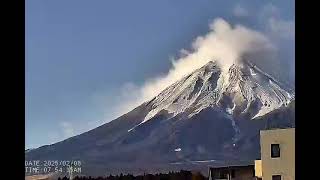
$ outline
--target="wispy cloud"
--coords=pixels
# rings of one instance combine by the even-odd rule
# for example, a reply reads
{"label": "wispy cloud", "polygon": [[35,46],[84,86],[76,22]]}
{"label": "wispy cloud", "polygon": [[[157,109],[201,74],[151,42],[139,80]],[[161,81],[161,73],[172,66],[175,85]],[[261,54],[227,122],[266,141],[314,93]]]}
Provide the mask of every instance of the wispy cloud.
{"label": "wispy cloud", "polygon": [[259,14],[260,20],[265,23],[266,29],[271,35],[277,38],[292,39],[296,38],[295,37],[295,23],[294,19],[285,19],[281,16],[281,12],[279,8],[274,5],[270,3],[263,6]]}
{"label": "wispy cloud", "polygon": [[275,4],[269,3],[264,5],[263,5],[261,9],[259,9],[259,13],[258,15],[263,18],[274,17],[280,17],[280,12],[279,8],[274,5]]}
{"label": "wispy cloud", "polygon": [[58,142],[60,138],[58,133],[56,132],[50,132],[48,133],[48,137],[50,144],[52,144]]}
{"label": "wispy cloud", "polygon": [[66,121],[64,121],[59,124],[61,128],[62,132],[64,138],[68,138],[75,135],[75,133],[74,128],[72,124]]}
{"label": "wispy cloud", "polygon": [[295,38],[295,22],[291,20],[287,20],[279,19],[272,17],[270,17],[268,23],[269,26],[268,27],[272,33],[280,37],[290,39]]}
{"label": "wispy cloud", "polygon": [[246,9],[243,5],[239,4],[236,4],[233,9],[232,14],[237,17],[248,17],[249,15],[249,13],[248,9]]}

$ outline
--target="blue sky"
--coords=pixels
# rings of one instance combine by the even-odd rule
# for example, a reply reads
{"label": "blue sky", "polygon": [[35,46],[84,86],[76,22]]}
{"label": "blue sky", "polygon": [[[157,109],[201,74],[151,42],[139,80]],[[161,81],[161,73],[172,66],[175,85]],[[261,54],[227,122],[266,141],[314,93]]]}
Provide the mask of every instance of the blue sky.
{"label": "blue sky", "polygon": [[[26,43],[25,47],[26,57],[26,148],[33,148],[56,142],[88,130],[111,120],[117,116],[116,108],[130,92],[126,91],[126,87],[133,85],[138,86],[144,83],[147,79],[167,73],[171,66],[170,57],[177,57],[180,49],[189,48],[195,38],[208,32],[208,23],[217,17],[221,17],[232,23],[238,23],[265,33],[279,45],[284,66],[294,64],[294,1],[231,1],[197,0],[183,1],[163,0],[159,1],[139,0],[135,1],[113,0],[108,1],[100,0],[91,1],[85,0],[73,0],[65,1],[61,0],[49,1],[34,0],[26,2],[26,24],[25,33]],[[292,67],[290,73],[283,76],[290,76],[288,81],[292,81]],[[293,36],[289,34],[293,32]]]}

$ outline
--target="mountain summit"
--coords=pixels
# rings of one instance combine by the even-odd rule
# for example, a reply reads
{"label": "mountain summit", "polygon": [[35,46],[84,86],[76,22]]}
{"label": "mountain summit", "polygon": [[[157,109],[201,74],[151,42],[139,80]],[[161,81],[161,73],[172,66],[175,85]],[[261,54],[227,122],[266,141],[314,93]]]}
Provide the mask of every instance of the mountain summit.
{"label": "mountain summit", "polygon": [[[214,108],[224,109],[227,113],[231,114],[235,111],[248,112],[251,106],[256,106],[256,113],[254,118],[264,115],[282,106],[286,106],[293,100],[294,95],[283,89],[280,84],[270,76],[262,71],[254,65],[247,61],[240,64],[234,64],[230,67],[228,72],[223,72],[216,62],[210,61],[206,65],[190,74],[168,87],[148,103],[148,104],[152,105],[152,109],[140,124],[145,122],[162,110],[165,110],[172,114],[172,117],[183,112],[187,112],[189,117],[200,112],[201,110],[209,107]],[[225,102],[226,98],[229,98],[229,103]]]}
{"label": "mountain summit", "polygon": [[83,161],[84,167],[84,173],[100,175],[104,173],[124,173],[128,172],[135,173],[167,171],[176,169],[199,168],[205,171],[207,163],[216,164],[222,164],[232,161],[252,160],[259,157],[259,130],[272,127],[294,126],[294,93],[289,90],[276,80],[248,61],[243,61],[233,64],[226,71],[216,62],[210,61],[205,65],[171,85],[151,100],[142,104],[130,112],[112,121],[90,131],[54,144],[45,146],[26,152],[26,160],[42,160],[54,159],[58,160],[75,159]]}

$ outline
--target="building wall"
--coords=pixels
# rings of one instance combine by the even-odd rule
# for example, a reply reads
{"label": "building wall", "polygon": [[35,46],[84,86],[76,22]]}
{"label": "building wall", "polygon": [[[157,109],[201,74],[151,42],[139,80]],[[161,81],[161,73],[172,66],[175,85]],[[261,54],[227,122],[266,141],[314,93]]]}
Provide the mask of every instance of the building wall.
{"label": "building wall", "polygon": [[262,161],[260,160],[255,160],[255,176],[258,177],[262,177]]}
{"label": "building wall", "polygon": [[[272,175],[281,175],[283,180],[295,180],[295,128],[290,128],[288,129],[284,129],[266,130],[260,132],[260,136],[262,171],[263,180],[272,180]],[[280,157],[276,158],[271,158],[271,144],[280,144]]]}
{"label": "building wall", "polygon": [[239,170],[235,171],[235,178],[232,178],[232,180],[251,180],[254,176],[254,168],[252,165],[252,167],[237,169]]}

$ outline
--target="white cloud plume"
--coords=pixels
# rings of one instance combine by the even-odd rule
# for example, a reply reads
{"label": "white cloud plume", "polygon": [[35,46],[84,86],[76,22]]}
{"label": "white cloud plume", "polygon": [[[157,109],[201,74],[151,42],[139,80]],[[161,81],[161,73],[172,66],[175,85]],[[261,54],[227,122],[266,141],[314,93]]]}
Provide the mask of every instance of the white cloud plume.
{"label": "white cloud plume", "polygon": [[[121,102],[125,105],[120,107],[125,113],[140,104],[151,99],[167,87],[181,78],[186,75],[201,67],[210,61],[217,61],[224,67],[228,67],[242,56],[250,54],[258,54],[262,52],[268,52],[273,51],[272,43],[261,33],[240,25],[233,26],[223,19],[218,18],[209,23],[210,30],[206,35],[197,37],[192,44],[192,47],[190,51],[183,49],[180,52],[180,58],[172,60],[172,67],[166,75],[150,79],[137,91],[137,87],[134,86],[134,90],[137,94],[134,99],[131,99],[126,102]],[[129,93],[131,92],[130,88],[124,93]]]}

